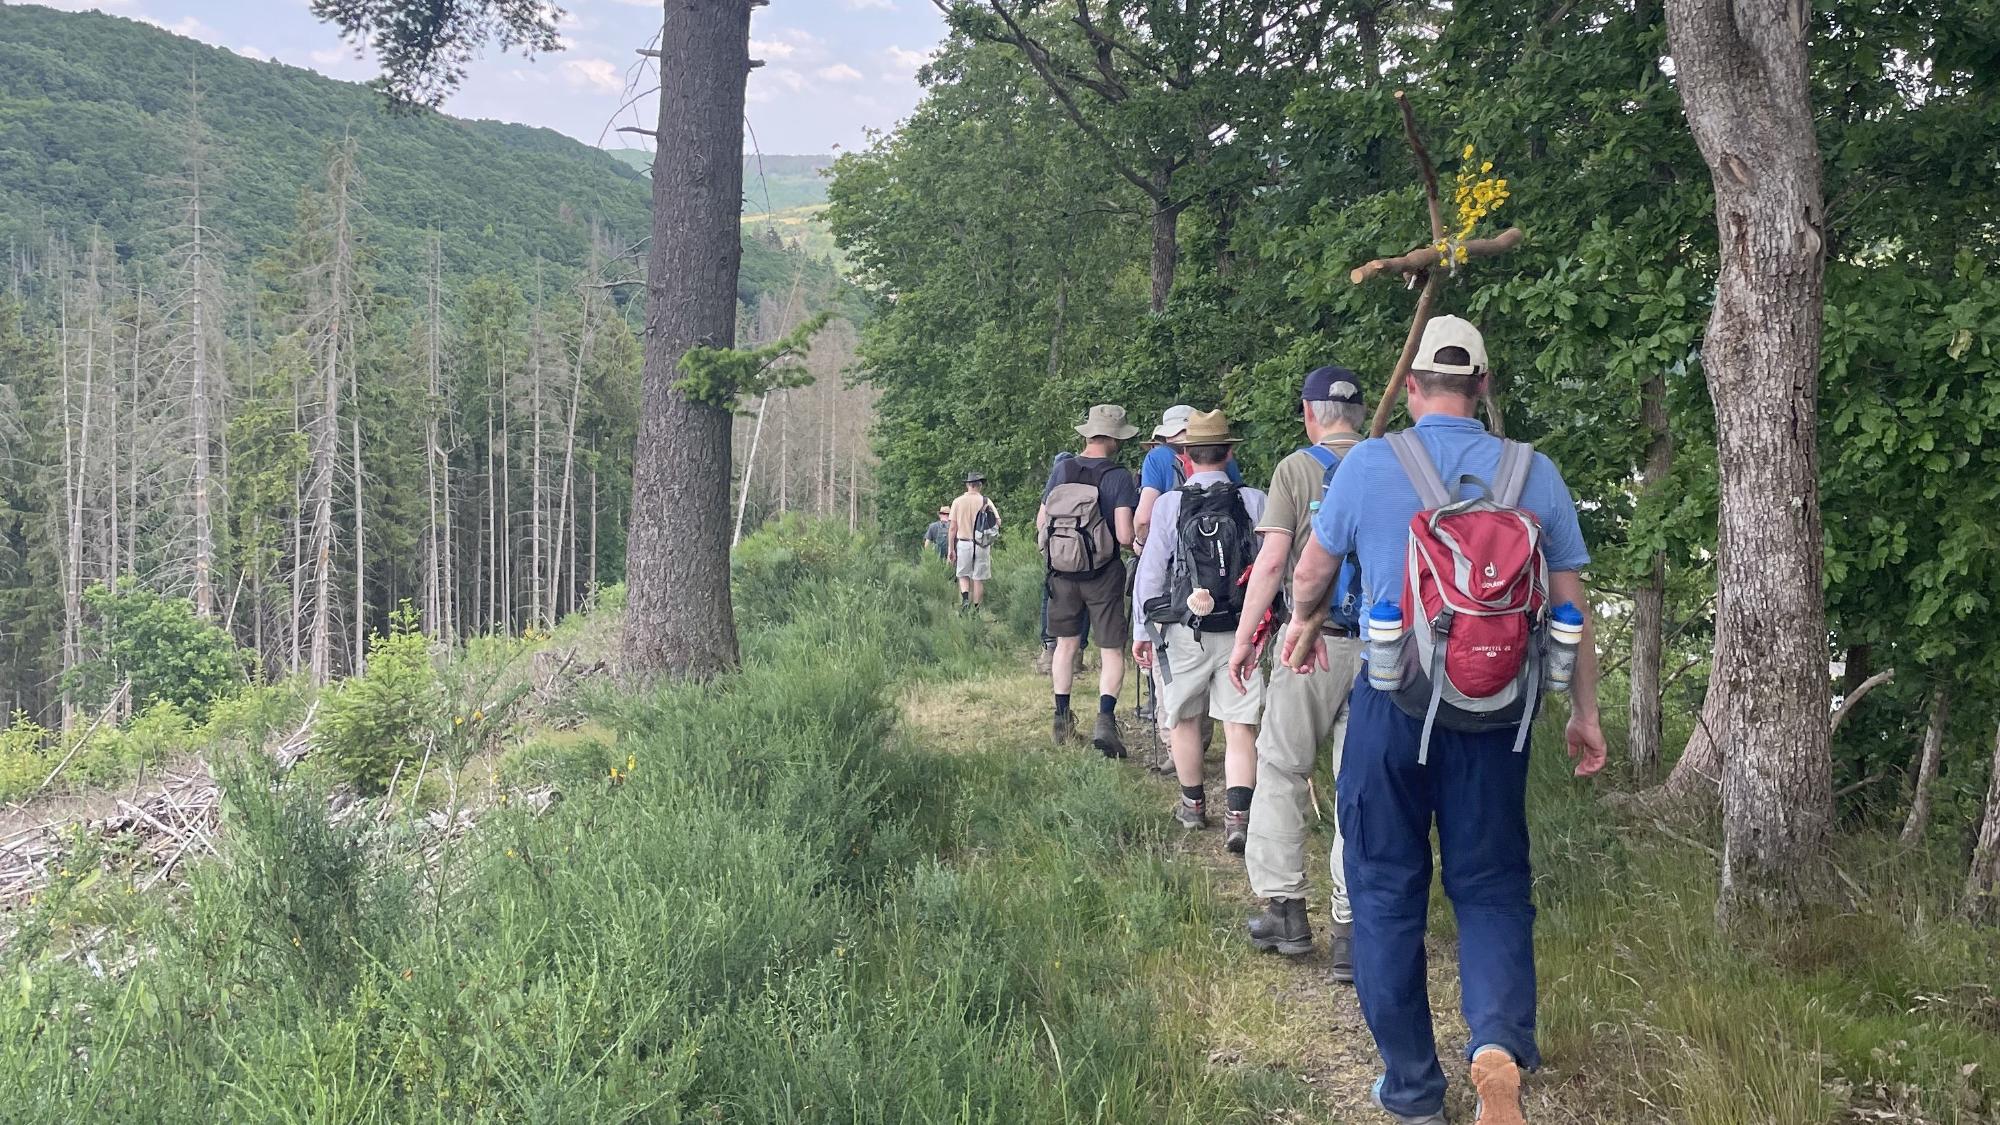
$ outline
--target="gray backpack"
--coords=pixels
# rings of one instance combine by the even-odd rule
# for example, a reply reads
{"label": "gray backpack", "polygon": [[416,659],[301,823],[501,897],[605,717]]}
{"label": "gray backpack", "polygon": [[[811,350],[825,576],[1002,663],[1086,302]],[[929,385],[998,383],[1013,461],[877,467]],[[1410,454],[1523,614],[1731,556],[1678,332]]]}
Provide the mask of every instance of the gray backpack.
{"label": "gray backpack", "polygon": [[1100,500],[1100,481],[1111,466],[1107,462],[1087,466],[1078,459],[1065,460],[1056,472],[1056,482],[1044,501],[1046,517],[1038,532],[1038,544],[1044,556],[1049,574],[1077,578],[1094,576],[1116,559],[1118,548],[1115,535],[1103,516]]}

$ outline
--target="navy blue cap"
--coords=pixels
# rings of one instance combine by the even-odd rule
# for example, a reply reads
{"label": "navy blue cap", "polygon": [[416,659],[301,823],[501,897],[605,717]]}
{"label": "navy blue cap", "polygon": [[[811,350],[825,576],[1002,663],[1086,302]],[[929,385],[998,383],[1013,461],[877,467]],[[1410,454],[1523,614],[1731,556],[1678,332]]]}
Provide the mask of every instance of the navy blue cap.
{"label": "navy blue cap", "polygon": [[1302,401],[1326,401],[1358,404],[1362,402],[1359,377],[1348,369],[1338,366],[1324,366],[1311,371],[1305,378]]}

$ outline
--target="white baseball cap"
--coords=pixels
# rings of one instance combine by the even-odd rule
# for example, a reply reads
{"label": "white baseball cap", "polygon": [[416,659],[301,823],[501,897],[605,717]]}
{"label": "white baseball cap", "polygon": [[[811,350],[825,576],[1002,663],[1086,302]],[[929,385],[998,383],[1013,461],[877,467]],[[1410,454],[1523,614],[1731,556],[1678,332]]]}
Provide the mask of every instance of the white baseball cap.
{"label": "white baseball cap", "polygon": [[[1413,366],[1442,374],[1476,375],[1488,370],[1488,356],[1479,330],[1463,318],[1448,315],[1431,318],[1426,324]],[[1467,353],[1470,363],[1447,363],[1436,361],[1437,352],[1447,348],[1459,348]]]}
{"label": "white baseball cap", "polygon": [[1169,406],[1163,413],[1161,422],[1153,432],[1154,438],[1163,440],[1169,439],[1187,430],[1193,407],[1183,404]]}

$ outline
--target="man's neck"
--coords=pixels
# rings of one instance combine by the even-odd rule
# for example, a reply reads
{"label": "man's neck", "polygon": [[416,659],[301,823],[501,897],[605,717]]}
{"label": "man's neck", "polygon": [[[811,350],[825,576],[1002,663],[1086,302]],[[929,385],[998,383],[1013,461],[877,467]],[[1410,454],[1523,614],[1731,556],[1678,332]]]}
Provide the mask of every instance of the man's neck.
{"label": "man's neck", "polygon": [[1084,457],[1100,459],[1110,456],[1110,450],[1103,444],[1094,440],[1086,443],[1080,455]]}
{"label": "man's neck", "polygon": [[1191,475],[1197,475],[1213,473],[1218,474],[1226,473],[1227,462],[1214,465],[1191,464]]}

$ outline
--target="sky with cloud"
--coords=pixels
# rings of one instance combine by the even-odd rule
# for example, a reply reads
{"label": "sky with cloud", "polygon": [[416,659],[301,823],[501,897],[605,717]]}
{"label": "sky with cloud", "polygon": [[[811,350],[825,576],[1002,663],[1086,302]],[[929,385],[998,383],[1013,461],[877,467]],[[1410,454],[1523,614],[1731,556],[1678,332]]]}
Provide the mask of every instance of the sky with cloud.
{"label": "sky with cloud", "polygon": [[[861,146],[869,129],[889,129],[915,106],[920,92],[914,76],[944,32],[942,20],[929,0],[775,0],[755,13],[751,54],[766,64],[750,74],[747,117],[758,144],[767,153],[819,153]],[[603,147],[636,147],[646,139],[615,132],[617,125],[651,125],[657,99],[641,94],[656,84],[648,63],[634,53],[658,33],[662,0],[560,0],[565,51],[532,59],[490,52],[470,68],[467,81],[444,108],[451,114],[544,126]],[[374,75],[373,64],[309,14],[307,0],[34,0],[52,7],[95,10],[140,20],[255,58],[274,59],[345,80],[363,81]]]}

